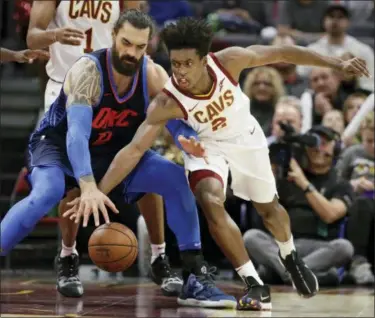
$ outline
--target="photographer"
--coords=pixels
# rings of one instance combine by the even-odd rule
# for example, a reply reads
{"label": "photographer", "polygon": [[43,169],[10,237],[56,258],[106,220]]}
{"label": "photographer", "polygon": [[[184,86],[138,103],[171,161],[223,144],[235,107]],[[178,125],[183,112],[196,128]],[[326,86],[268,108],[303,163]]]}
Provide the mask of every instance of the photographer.
{"label": "photographer", "polygon": [[[315,126],[305,136],[297,136],[293,139],[300,142],[300,151],[293,151],[294,154],[302,153],[297,160],[292,157],[288,162],[288,170],[279,174],[278,187],[280,201],[288,211],[290,218],[297,251],[302,255],[306,265],[316,273],[321,285],[332,285],[340,283],[337,269],[349,262],[353,255],[353,246],[348,240],[341,238],[343,234],[343,225],[354,194],[349,183],[339,179],[333,164],[338,154],[338,142],[336,138],[337,134],[331,129],[321,126]],[[277,246],[271,236],[265,232],[257,229],[251,229],[244,234],[245,245],[249,254],[255,262],[269,270],[276,272],[285,283],[289,282],[284,269],[277,259]],[[314,138],[318,141],[315,147],[307,147],[301,143],[311,142]]]}

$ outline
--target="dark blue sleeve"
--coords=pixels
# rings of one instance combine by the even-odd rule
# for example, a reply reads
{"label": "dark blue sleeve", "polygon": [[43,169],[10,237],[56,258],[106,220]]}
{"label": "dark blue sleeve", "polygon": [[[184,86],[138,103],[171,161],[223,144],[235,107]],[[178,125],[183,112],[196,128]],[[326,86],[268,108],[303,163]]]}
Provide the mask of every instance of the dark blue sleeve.
{"label": "dark blue sleeve", "polygon": [[198,136],[196,132],[189,126],[182,121],[180,120],[169,120],[166,126],[168,130],[172,136],[177,147],[182,150],[181,144],[178,140],[178,136],[182,135],[186,138],[190,138],[192,136],[197,140],[198,140]]}

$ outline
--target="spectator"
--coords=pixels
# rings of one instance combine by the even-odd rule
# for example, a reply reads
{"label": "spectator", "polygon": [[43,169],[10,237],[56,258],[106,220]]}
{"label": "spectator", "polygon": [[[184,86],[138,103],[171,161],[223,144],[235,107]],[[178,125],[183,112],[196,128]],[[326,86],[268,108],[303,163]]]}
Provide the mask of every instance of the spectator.
{"label": "spectator", "polygon": [[374,222],[375,218],[374,189],[374,180],[375,176],[374,167],[375,158],[374,141],[374,112],[372,112],[362,121],[360,131],[362,142],[361,144],[352,146],[345,151],[337,165],[337,167],[342,177],[350,182],[355,192],[357,197],[351,210],[348,225],[347,237],[350,239],[355,247],[356,255],[351,267],[350,273],[357,284],[373,284],[375,280],[373,273],[370,272],[371,265],[368,260],[371,260],[374,272],[373,254],[374,248]]}
{"label": "spectator", "polygon": [[305,40],[310,41],[315,40],[322,35],[323,31],[321,24],[321,21],[328,6],[328,1],[304,0],[291,0],[287,1],[280,1],[280,11],[278,25],[279,35],[288,35],[300,40]]}
{"label": "spectator", "polygon": [[206,16],[213,13],[216,14],[229,14],[238,17],[244,21],[252,22],[260,28],[262,27],[274,25],[275,15],[275,5],[277,4],[277,0],[269,1],[253,1],[251,2],[247,0],[222,0],[216,1],[206,0],[202,2],[203,11],[203,15]]}
{"label": "spectator", "polygon": [[[346,33],[349,27],[350,21],[349,22],[350,15],[349,11],[344,6],[335,4],[337,5],[331,5],[327,10],[324,16],[324,23],[325,35],[318,41],[308,46],[310,48],[322,54],[338,57],[342,56],[344,53],[349,52],[355,56],[363,59],[367,62],[367,66],[373,77],[374,75],[374,52],[372,48]],[[364,77],[359,79],[359,84],[361,88],[371,91],[374,91],[374,86],[373,79]],[[307,76],[311,68],[302,66],[297,68],[298,72],[303,76]]]}
{"label": "spectator", "polygon": [[304,93],[301,97],[301,103],[303,118],[303,125],[302,132],[305,132],[314,125],[320,124],[324,114],[330,110],[335,109],[342,110],[344,101],[344,96],[342,92],[339,88],[340,86],[340,80],[336,72],[331,69],[325,68],[313,68],[310,74],[310,86],[311,90]]}
{"label": "spectator", "polygon": [[298,135],[301,131],[302,125],[302,116],[300,104],[300,100],[293,96],[282,96],[279,100],[276,106],[274,115],[272,121],[272,126],[271,135],[267,139],[269,145],[273,143],[278,142],[284,136],[284,132],[281,128],[279,123],[281,122],[285,124],[290,125]]}
{"label": "spectator", "polygon": [[349,124],[352,120],[359,110],[361,106],[367,98],[366,94],[365,94],[361,92],[357,92],[348,96],[344,103],[343,111],[344,113],[345,125]]}
{"label": "spectator", "polygon": [[[337,269],[349,263],[353,255],[353,245],[347,240],[342,237],[341,228],[351,204],[353,196],[350,184],[339,179],[336,170],[332,168],[335,157],[336,135],[332,130],[321,126],[316,126],[309,132],[319,134],[322,141],[319,148],[306,148],[306,166],[303,170],[297,160],[291,159],[288,179],[278,180],[278,189],[280,201],[286,208],[290,217],[296,248],[306,264],[316,273],[321,285],[330,284],[338,284],[339,278]],[[285,274],[285,270],[277,258],[277,245],[269,234],[257,229],[250,229],[244,235],[244,241],[249,254],[257,264],[263,265],[267,270],[276,272],[284,282],[289,282],[289,278]]]}
{"label": "spectator", "polygon": [[349,148],[344,152],[340,161],[339,162],[337,167],[342,177],[350,182],[356,194],[361,196],[363,195],[371,197],[369,198],[374,198],[374,180],[375,176],[374,169],[374,159],[375,155],[374,146],[374,112],[371,112],[361,124],[361,128],[360,132],[362,143],[358,145],[355,145]]}
{"label": "spectator", "polygon": [[[269,65],[276,69],[282,77],[287,95],[293,95],[301,98],[302,93],[305,91],[308,86],[308,80],[305,78],[300,76],[297,72],[297,68],[295,64],[291,64],[285,63],[280,62],[280,63]],[[280,36],[276,36],[272,42],[272,45],[295,45],[294,39],[290,36],[282,36],[278,35]]]}
{"label": "spectator", "polygon": [[154,20],[158,27],[163,27],[165,23],[169,21],[173,21],[179,18],[184,17],[193,16],[194,13],[190,4],[189,1],[181,0],[175,0],[171,1],[163,0],[165,1],[153,0],[148,0],[148,12]]}
{"label": "spectator", "polygon": [[344,131],[345,127],[344,115],[343,114],[340,110],[332,109],[325,113],[322,120],[322,125],[326,127],[330,128],[335,131],[341,136]]}
{"label": "spectator", "polygon": [[281,96],[285,95],[285,91],[282,79],[276,70],[270,67],[259,67],[251,71],[246,77],[243,86],[243,92],[250,98],[250,109],[253,116],[257,119],[266,135],[267,137],[271,131],[271,123],[275,108],[277,102]]}
{"label": "spectator", "polygon": [[371,23],[373,28],[374,14],[374,1],[372,0],[346,0],[342,2],[348,9],[349,11],[354,25],[362,25],[367,23]]}

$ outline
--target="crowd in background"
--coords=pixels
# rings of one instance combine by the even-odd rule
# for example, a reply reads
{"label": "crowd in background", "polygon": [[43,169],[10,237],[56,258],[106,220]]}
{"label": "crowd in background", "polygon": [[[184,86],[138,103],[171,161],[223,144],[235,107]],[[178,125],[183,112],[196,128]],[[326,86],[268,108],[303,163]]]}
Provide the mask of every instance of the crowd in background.
{"label": "crowd in background", "polygon": [[[301,67],[290,64],[280,63],[243,71],[240,82],[243,91],[250,99],[250,111],[259,122],[271,145],[281,141],[285,133],[278,123],[282,122],[294,128],[295,134],[302,134],[319,125],[330,128],[337,133],[335,137],[321,127],[320,133],[336,143],[334,158],[327,158],[328,173],[314,168],[314,163],[300,164],[305,176],[327,200],[342,199],[346,204],[345,213],[337,218],[326,218],[315,211],[316,207],[295,189],[293,182],[286,180],[278,180],[280,200],[290,214],[296,244],[307,265],[315,271],[323,284],[334,285],[347,281],[357,284],[374,284],[374,278],[374,119],[373,78],[346,77],[331,69]],[[253,36],[257,39],[251,44],[303,45],[323,54],[348,59],[354,56],[364,59],[372,75],[374,75],[374,48],[360,40],[373,33],[374,13],[374,1],[354,1],[350,0],[332,1],[315,0],[261,1],[238,0],[204,1],[197,0],[183,1],[174,0],[172,5],[167,1],[144,1],[143,9],[149,12],[158,28],[182,16],[196,16],[210,21],[216,33],[218,47],[222,45],[240,45]],[[277,282],[290,283],[279,263],[273,257],[278,254],[272,250],[277,247],[260,222],[251,204],[234,197],[228,189],[227,209],[244,233],[245,244],[263,279],[267,282]],[[157,141],[154,148],[170,160],[182,165],[183,157],[166,132]],[[17,1],[14,17],[18,22],[18,31],[21,39],[25,38],[30,0]],[[168,58],[156,34],[150,43],[148,53],[154,61],[170,72]],[[357,128],[348,132],[347,128],[365,103],[371,103],[370,111],[365,114]],[[215,250],[213,241],[208,236],[203,217],[201,218],[203,242],[206,250]]]}

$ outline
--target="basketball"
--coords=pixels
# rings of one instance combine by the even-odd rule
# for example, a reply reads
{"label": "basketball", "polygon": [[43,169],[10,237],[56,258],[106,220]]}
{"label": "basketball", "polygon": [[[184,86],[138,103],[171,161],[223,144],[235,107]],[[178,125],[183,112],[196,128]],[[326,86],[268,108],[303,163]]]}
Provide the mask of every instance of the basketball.
{"label": "basketball", "polygon": [[119,223],[111,223],[109,224],[104,224],[98,227],[92,234],[89,240],[88,247],[89,255],[94,264],[101,269],[110,272],[121,272],[126,270],[133,264],[137,257],[138,253],[138,243],[135,234],[127,227]]}

